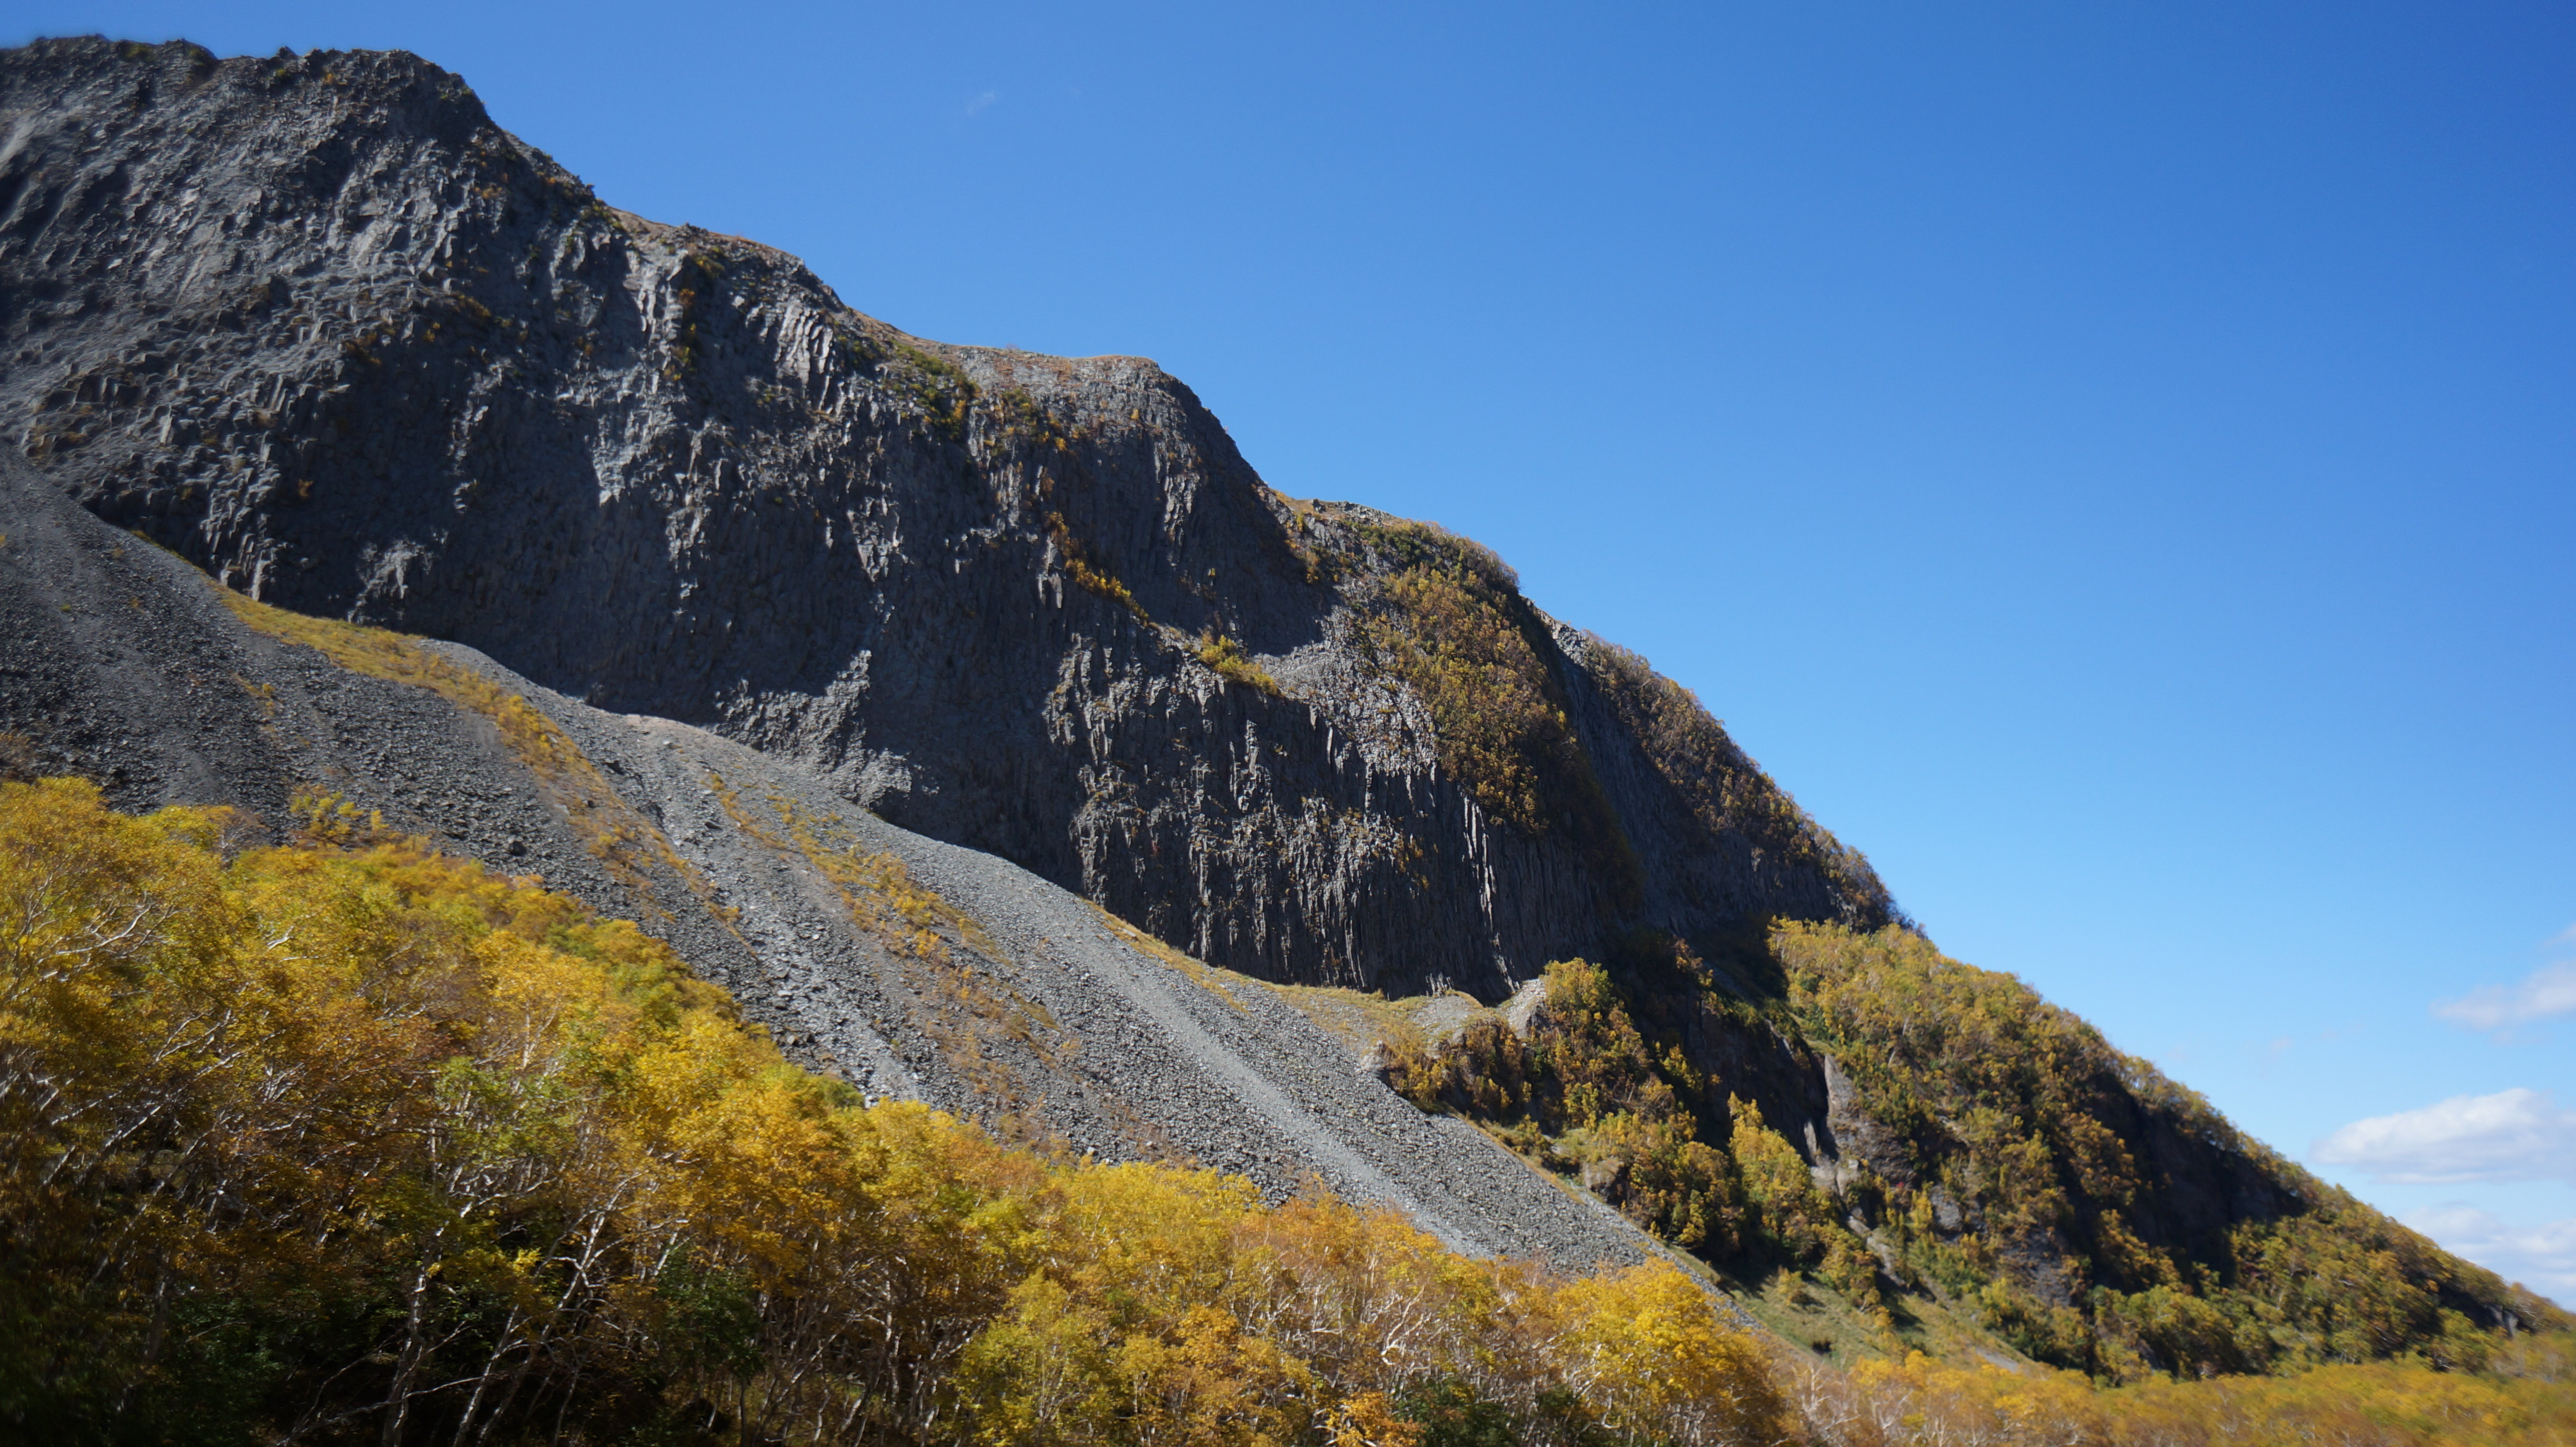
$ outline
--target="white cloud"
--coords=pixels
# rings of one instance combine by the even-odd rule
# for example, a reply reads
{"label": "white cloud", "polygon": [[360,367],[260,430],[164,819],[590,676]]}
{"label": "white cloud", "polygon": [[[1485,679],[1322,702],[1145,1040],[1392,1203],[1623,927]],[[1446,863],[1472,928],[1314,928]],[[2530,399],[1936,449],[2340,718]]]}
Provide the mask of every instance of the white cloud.
{"label": "white cloud", "polygon": [[2310,1156],[2321,1164],[2359,1168],[2381,1182],[2410,1184],[2521,1181],[2576,1181],[2576,1112],[2559,1108],[2550,1093],[2515,1087],[2492,1095],[2455,1097],[2421,1109],[2349,1123],[2313,1145]]}
{"label": "white cloud", "polygon": [[2527,1228],[2512,1227],[2492,1213],[2459,1202],[2407,1214],[2402,1221],[2456,1254],[2565,1303],[2576,1300],[2576,1217]]}
{"label": "white cloud", "polygon": [[[2461,998],[2435,1004],[2434,1014],[2482,1031],[2505,1032],[2516,1026],[2576,1014],[2576,957],[2544,965],[2512,985],[2487,984]],[[2554,946],[2576,943],[2576,926],[2551,941]]]}
{"label": "white cloud", "polygon": [[964,113],[969,117],[975,116],[998,100],[998,93],[991,91],[985,91],[977,95],[968,102]]}

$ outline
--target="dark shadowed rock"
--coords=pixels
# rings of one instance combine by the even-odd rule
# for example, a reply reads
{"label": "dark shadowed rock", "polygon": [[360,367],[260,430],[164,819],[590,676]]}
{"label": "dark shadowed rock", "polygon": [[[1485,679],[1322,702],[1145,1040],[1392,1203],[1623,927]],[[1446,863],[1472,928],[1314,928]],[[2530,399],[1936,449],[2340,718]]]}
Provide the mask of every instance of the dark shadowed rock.
{"label": "dark shadowed rock", "polygon": [[193,46],[49,40],[0,59],[0,424],[31,464],[106,521],[145,534],[265,602],[465,642],[539,683],[608,710],[684,720],[797,764],[888,821],[1015,860],[1211,960],[1275,979],[1409,988],[1438,975],[1494,1000],[1543,964],[1644,927],[1685,935],[1757,914],[1881,923],[1893,909],[1865,865],[1811,825],[1691,703],[1674,705],[1599,645],[1497,591],[1550,722],[1534,809],[1497,818],[1494,791],[1454,766],[1456,732],[1361,625],[1391,609],[1386,579],[1417,563],[1420,531],[1362,508],[1298,503],[1271,492],[1188,388],[1140,358],[1062,359],[920,341],[853,311],[795,259],[757,244],[617,212],[541,153],[497,129],[461,80],[408,54],[339,52],[218,61]]}

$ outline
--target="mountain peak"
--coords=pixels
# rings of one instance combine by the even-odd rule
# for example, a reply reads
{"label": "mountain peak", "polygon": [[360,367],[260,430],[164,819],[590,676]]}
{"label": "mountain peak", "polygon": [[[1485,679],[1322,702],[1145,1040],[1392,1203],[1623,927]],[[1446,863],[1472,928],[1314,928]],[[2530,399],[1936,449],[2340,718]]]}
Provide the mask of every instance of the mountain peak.
{"label": "mountain peak", "polygon": [[[435,839],[645,924],[813,1069],[1111,1158],[1199,1158],[1284,1197],[1304,1172],[1406,1210],[1446,1240],[1508,1254],[1698,1251],[1783,1332],[1833,1316],[1874,1350],[2013,1351],[2114,1376],[2460,1351],[2545,1309],[2309,1178],[2016,982],[1940,956],[1874,872],[1750,760],[1701,701],[1632,652],[1546,614],[1494,552],[1429,523],[1271,490],[1192,390],[1142,357],[1064,358],[923,340],[850,308],[795,257],[755,242],[634,217],[496,127],[457,77],[400,52],[240,58],[87,38],[0,53],[0,417],[7,421],[9,754],[94,778],[119,805],[230,804],[324,842]],[[2300,1284],[2331,1269],[2372,1284],[2367,1311]]]}

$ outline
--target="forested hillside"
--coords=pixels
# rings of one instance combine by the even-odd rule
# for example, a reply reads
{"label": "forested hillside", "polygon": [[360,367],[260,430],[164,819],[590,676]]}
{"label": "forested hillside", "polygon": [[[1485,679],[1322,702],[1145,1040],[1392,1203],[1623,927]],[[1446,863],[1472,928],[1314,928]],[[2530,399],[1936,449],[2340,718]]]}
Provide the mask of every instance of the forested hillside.
{"label": "forested hillside", "polygon": [[[2522,1328],[2564,1320],[2552,1305],[2460,1260],[2237,1132],[2203,1101],[2010,978],[1946,959],[1916,932],[1781,923],[1729,962],[1777,981],[1777,994],[1749,999],[1717,986],[1709,963],[1558,964],[1515,1010],[1476,1013],[1438,1042],[1410,1041],[1389,1079],[1424,1108],[1462,1112],[1540,1164],[1577,1176],[1657,1234],[1756,1285],[1782,1271],[1810,1274],[1848,1306],[1842,1329],[1884,1354],[1938,1344],[1954,1318],[1981,1326],[2029,1357],[2113,1380],[2273,1371],[2410,1354],[2452,1369],[2477,1370]],[[1797,1140],[1783,1133],[1784,1106],[1735,1093],[1765,1074],[1726,1054],[1748,1047],[1814,1054],[1828,1103]]]}
{"label": "forested hillside", "polygon": [[[2106,1394],[2069,1375],[1803,1366],[1725,1321],[1700,1285],[1666,1262],[1582,1276],[1451,1254],[1399,1216],[1312,1193],[1270,1206],[1245,1181],[1211,1172],[1017,1151],[917,1105],[863,1106],[848,1087],[794,1068],[658,941],[561,896],[403,841],[333,845],[351,824],[322,810],[289,846],[244,848],[245,822],[221,809],[115,815],[86,783],[0,784],[0,1421],[38,1441],[1129,1442],[1373,1444],[1887,1442],[1964,1429],[1991,1441],[2359,1440],[2517,1441],[2576,1424],[2563,1337],[2257,1388],[2209,1385]],[[1736,1130],[1742,1185],[1716,1188],[1716,1217],[1800,1251],[1829,1231],[1794,1156],[1747,1109]],[[1619,1023],[1572,969],[1541,1055]],[[1580,1114],[1598,1078],[1556,1098]]]}
{"label": "forested hillside", "polygon": [[533,885],[404,843],[245,849],[224,810],[115,816],[85,783],[0,786],[0,1230],[0,1417],[31,1441],[530,1441],[571,1430],[582,1441],[1399,1441],[1405,1417],[1454,1411],[1552,1434],[1727,1442],[1764,1436],[1783,1411],[1754,1340],[1721,1324],[1708,1298],[1669,1264],[1586,1278],[1450,1255],[1400,1216],[1313,1196],[1271,1207],[1240,1177],[1018,1152],[917,1105],[863,1106],[851,1088],[795,1069],[658,941]]}

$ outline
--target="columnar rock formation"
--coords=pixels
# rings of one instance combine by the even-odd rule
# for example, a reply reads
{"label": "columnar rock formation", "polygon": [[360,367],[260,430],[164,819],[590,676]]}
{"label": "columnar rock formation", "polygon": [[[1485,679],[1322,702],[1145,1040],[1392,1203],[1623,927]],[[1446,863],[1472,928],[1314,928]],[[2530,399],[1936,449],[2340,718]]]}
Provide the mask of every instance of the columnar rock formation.
{"label": "columnar rock formation", "polygon": [[[14,445],[81,503],[272,604],[466,642],[532,679],[606,709],[686,720],[800,764],[889,821],[1015,860],[1213,961],[1279,980],[1409,988],[1439,977],[1496,1000],[1549,960],[1648,932],[1685,937],[1763,915],[1881,924],[1893,908],[1872,874],[1776,791],[1692,702],[1624,656],[1539,615],[1478,549],[1356,507],[1298,502],[1271,492],[1188,388],[1140,358],[1063,359],[921,341],[854,312],[796,259],[744,240],[662,225],[610,208],[542,153],[497,129],[460,80],[410,55],[348,52],[219,61],[196,48],[66,40],[0,57],[0,420]],[[1442,668],[1503,673],[1519,713],[1463,720],[1439,685]]]}

